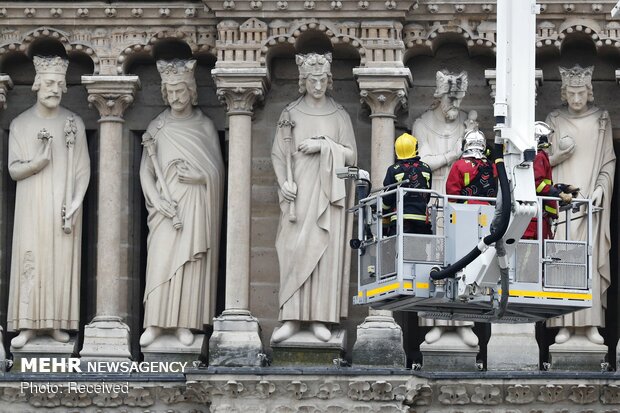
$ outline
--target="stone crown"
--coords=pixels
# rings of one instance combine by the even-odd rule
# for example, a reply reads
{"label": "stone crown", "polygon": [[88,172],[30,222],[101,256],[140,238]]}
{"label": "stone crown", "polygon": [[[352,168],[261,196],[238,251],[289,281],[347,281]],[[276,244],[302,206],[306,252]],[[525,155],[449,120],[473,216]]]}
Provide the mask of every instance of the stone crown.
{"label": "stone crown", "polygon": [[66,73],[68,66],[68,60],[58,56],[52,56],[48,57],[44,56],[34,56],[33,59],[34,64],[36,73],[39,74],[49,73],[66,75]]}
{"label": "stone crown", "polygon": [[591,66],[583,68],[579,65],[575,65],[575,66],[569,69],[561,67],[559,69],[561,76],[563,86],[573,86],[577,87],[590,85],[592,81],[592,77],[594,66]]}
{"label": "stone crown", "polygon": [[167,61],[161,60],[157,61],[157,68],[160,74],[163,83],[175,84],[177,83],[194,81],[194,72],[196,64],[196,60],[192,59],[188,60],[174,59],[175,60]]}
{"label": "stone crown", "polygon": [[463,93],[467,91],[468,85],[468,75],[466,71],[457,74],[449,72],[446,70],[436,72],[436,89],[433,97],[439,97],[446,94]]}
{"label": "stone crown", "polygon": [[300,77],[306,77],[309,75],[320,75],[324,73],[330,73],[331,69],[332,56],[331,53],[321,54],[314,53],[304,54],[300,54],[296,55],[296,62],[299,68]]}

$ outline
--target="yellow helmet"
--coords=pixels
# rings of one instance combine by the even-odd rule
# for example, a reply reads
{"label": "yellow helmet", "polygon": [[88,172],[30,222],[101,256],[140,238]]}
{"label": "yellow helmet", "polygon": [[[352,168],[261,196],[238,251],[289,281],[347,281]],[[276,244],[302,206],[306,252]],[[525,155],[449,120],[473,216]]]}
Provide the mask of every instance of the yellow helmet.
{"label": "yellow helmet", "polygon": [[398,159],[408,159],[417,156],[418,145],[418,141],[415,137],[408,133],[404,133],[398,137],[395,142],[395,152]]}

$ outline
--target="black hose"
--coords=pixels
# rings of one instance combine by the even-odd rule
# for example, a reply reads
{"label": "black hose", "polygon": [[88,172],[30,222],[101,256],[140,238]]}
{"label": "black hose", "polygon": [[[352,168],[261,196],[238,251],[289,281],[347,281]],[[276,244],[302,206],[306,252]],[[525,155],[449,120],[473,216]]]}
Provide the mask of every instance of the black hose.
{"label": "black hose", "polygon": [[[503,144],[495,144],[496,158],[496,163],[502,200],[501,207],[501,219],[494,231],[483,239],[484,244],[488,246],[494,242],[502,238],[507,230],[510,218],[511,203],[511,196],[509,183],[503,159]],[[477,245],[467,254],[456,262],[441,270],[437,271],[431,271],[430,278],[434,280],[439,280],[454,277],[456,273],[475,260],[482,252]]]}
{"label": "black hose", "polygon": [[495,312],[495,319],[501,319],[505,313],[508,304],[510,283],[509,276],[509,271],[508,266],[504,268],[501,264],[501,258],[506,256],[506,252],[503,240],[501,239],[496,242],[495,245],[498,257],[500,260],[500,282],[501,294],[499,302],[499,306]]}

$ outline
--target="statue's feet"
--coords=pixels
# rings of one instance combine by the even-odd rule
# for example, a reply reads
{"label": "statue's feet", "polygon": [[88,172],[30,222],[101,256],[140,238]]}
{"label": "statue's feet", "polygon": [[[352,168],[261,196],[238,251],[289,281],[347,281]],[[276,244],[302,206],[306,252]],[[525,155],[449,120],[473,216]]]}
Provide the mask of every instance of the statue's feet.
{"label": "statue's feet", "polygon": [[140,340],[140,344],[143,348],[153,343],[154,340],[162,334],[162,328],[154,326],[150,326],[145,329],[145,330],[143,334],[141,335]]}
{"label": "statue's feet", "polygon": [[63,343],[67,343],[68,342],[70,337],[68,333],[64,331],[60,330],[52,330],[49,335],[56,341]]}
{"label": "statue's feet", "polygon": [[26,329],[20,331],[19,335],[11,340],[11,346],[14,348],[21,348],[36,335],[35,331],[33,330]]}
{"label": "statue's feet", "polygon": [[559,330],[555,337],[555,343],[558,344],[562,344],[568,341],[571,336],[571,332],[568,328],[564,327]]}
{"label": "statue's feet", "polygon": [[425,336],[425,340],[426,344],[431,344],[439,340],[443,333],[442,329],[439,327],[433,327]]}
{"label": "statue's feet", "polygon": [[604,343],[604,339],[601,335],[597,327],[593,326],[591,327],[587,327],[586,330],[586,336],[591,343],[603,345]]}
{"label": "statue's feet", "polygon": [[320,340],[326,342],[330,340],[331,336],[331,331],[322,323],[318,322],[315,322],[311,323],[310,328],[315,337]]}
{"label": "statue's feet", "polygon": [[300,327],[300,321],[286,321],[278,330],[273,333],[272,338],[272,342],[278,343],[289,338],[294,334],[299,331]]}
{"label": "statue's feet", "polygon": [[463,342],[469,346],[474,347],[478,345],[479,341],[478,337],[476,336],[471,327],[457,327],[457,332],[463,341]]}
{"label": "statue's feet", "polygon": [[177,328],[174,333],[174,334],[181,344],[182,344],[186,346],[190,346],[194,341],[194,336],[192,332],[187,328]]}

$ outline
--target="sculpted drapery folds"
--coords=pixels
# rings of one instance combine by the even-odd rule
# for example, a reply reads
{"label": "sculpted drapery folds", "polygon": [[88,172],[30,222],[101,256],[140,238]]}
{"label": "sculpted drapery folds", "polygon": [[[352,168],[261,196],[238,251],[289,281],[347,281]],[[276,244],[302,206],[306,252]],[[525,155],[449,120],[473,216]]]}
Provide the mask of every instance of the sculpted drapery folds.
{"label": "sculpted drapery folds", "polygon": [[[616,160],[613,147],[611,123],[607,111],[588,104],[594,100],[592,89],[592,79],[593,67],[582,68],[577,65],[570,69],[560,68],[562,80],[561,97],[566,106],[553,111],[548,116],[546,121],[554,131],[550,140],[553,152],[549,159],[553,168],[554,182],[569,182],[579,188],[583,197],[591,198],[595,206],[599,206],[604,209],[593,216],[593,240],[595,247],[592,257],[592,281],[593,305],[591,309],[581,311],[550,321],[547,325],[573,327],[561,329],[556,338],[557,343],[566,342],[575,331],[574,327],[587,327],[584,334],[594,343],[603,345],[603,339],[596,328],[606,325],[604,312],[607,306],[607,290],[611,282],[609,254],[611,244],[610,234],[611,203]],[[587,224],[584,219],[571,222],[571,240],[586,240]],[[590,167],[591,173],[583,174],[583,165]],[[563,237],[563,230],[557,230],[556,237]]]}
{"label": "sculpted drapery folds", "polygon": [[21,331],[12,341],[13,348],[22,348],[36,333],[43,332],[64,343],[70,339],[65,330],[77,330],[79,326],[79,304],[82,224],[82,204],[90,178],[90,163],[84,125],[77,115],[60,106],[62,94],[67,91],[65,77],[68,61],[59,57],[34,57],[36,75],[32,89],[37,92],[37,103],[13,120],[10,127],[9,146],[9,173],[16,182],[15,213],[11,265],[8,319],[8,331]]}
{"label": "sculpted drapery folds", "polygon": [[337,323],[347,315],[350,250],[346,244],[352,229],[346,209],[348,202],[345,181],[336,177],[336,168],[355,164],[357,154],[354,132],[350,118],[342,106],[325,94],[332,82],[330,69],[331,55],[311,54],[297,56],[301,97],[287,106],[282,113],[272,149],[272,160],[278,183],[281,213],[276,242],[280,271],[279,318],[286,323],[271,338],[276,343],[293,335],[301,326],[300,322],[310,322],[310,329],[319,340],[328,341],[332,334],[323,323]]}
{"label": "sculpted drapery folds", "polygon": [[148,251],[144,303],[145,310],[144,325],[146,329],[140,340],[141,345],[148,346],[166,329],[171,329],[182,344],[189,345],[195,340],[190,329],[202,329],[204,324],[209,324],[214,314],[224,179],[224,166],[217,132],[212,121],[196,108],[197,94],[194,72],[196,60],[157,61],[157,66],[162,78],[162,93],[164,100],[170,107],[155,118],[149,125],[143,138],[144,148],[140,170],[140,176],[147,207],[149,232],[147,242]]}

